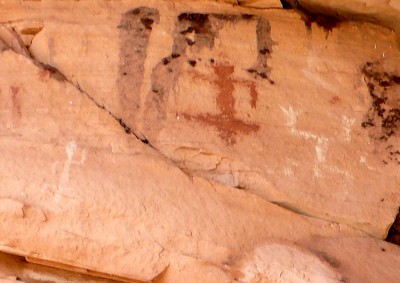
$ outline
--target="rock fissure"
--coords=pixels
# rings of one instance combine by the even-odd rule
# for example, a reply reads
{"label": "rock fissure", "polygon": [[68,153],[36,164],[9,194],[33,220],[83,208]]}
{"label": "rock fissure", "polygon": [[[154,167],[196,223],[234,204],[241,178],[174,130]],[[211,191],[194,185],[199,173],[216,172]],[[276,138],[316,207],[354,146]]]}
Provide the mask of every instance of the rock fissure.
{"label": "rock fissure", "polygon": [[276,202],[274,201],[270,203],[272,203],[286,210],[291,212],[308,218],[325,221],[332,223],[334,225],[343,225],[359,231],[373,238],[380,239],[373,235],[351,224],[333,220],[328,217],[326,217],[318,216],[305,210],[305,209],[297,207],[296,206],[289,203],[283,202]]}
{"label": "rock fissure", "polygon": [[396,216],[393,223],[390,227],[388,234],[385,240],[394,244],[400,245],[400,206],[399,208],[399,212]]}

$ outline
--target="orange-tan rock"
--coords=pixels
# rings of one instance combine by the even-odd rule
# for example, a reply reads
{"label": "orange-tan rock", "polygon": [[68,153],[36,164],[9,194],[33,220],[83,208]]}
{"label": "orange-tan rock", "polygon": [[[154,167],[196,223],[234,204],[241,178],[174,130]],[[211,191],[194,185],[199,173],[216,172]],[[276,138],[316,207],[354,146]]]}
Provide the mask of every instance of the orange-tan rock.
{"label": "orange-tan rock", "polygon": [[[351,22],[338,22],[324,28],[312,22],[304,23],[298,14],[281,11],[267,11],[253,15],[247,10],[240,10],[227,7],[218,14],[212,12],[216,5],[193,5],[191,13],[186,13],[187,5],[164,6],[147,4],[139,7],[109,3],[106,8],[99,7],[86,17],[77,17],[74,11],[62,13],[63,21],[54,16],[56,10],[71,6],[69,2],[48,9],[51,18],[44,18],[45,25],[32,41],[29,50],[34,58],[58,69],[68,78],[124,122],[139,137],[146,140],[185,171],[254,193],[288,208],[316,217],[345,223],[379,237],[383,238],[397,213],[399,200],[398,181],[398,149],[396,125],[385,126],[385,119],[397,119],[391,111],[396,111],[398,102],[387,106],[385,117],[374,117],[375,95],[393,100],[398,87],[396,81],[399,53],[394,33],[384,28],[365,23]],[[387,80],[388,85],[373,94],[371,87],[377,87],[381,79]],[[92,16],[96,18],[97,28],[92,27]],[[36,17],[34,8],[30,17]]]}

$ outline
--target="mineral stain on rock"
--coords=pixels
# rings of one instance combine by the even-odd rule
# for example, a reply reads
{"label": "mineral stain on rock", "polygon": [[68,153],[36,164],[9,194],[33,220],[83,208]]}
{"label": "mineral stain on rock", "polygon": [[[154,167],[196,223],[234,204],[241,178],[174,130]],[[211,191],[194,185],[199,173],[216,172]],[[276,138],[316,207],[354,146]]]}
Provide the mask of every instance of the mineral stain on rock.
{"label": "mineral stain on rock", "polygon": [[307,9],[300,4],[298,0],[281,0],[282,5],[284,9],[292,9],[297,10],[301,17],[304,22],[305,27],[311,32],[313,23],[324,30],[326,34],[327,39],[329,34],[334,28],[338,28],[342,22],[346,20],[343,16],[339,16],[339,14],[331,15],[321,14],[315,11],[311,11]]}
{"label": "mineral stain on rock", "polygon": [[322,251],[316,251],[315,254],[316,256],[325,262],[327,262],[331,267],[336,269],[340,267],[340,262],[336,259]]}
{"label": "mineral stain on rock", "polygon": [[315,23],[316,25],[324,30],[326,34],[327,38],[329,34],[334,28],[338,28],[339,26],[342,22],[342,20],[335,17],[324,15],[319,14],[317,13],[303,12],[302,14],[302,18],[308,30],[311,30],[312,24]]}

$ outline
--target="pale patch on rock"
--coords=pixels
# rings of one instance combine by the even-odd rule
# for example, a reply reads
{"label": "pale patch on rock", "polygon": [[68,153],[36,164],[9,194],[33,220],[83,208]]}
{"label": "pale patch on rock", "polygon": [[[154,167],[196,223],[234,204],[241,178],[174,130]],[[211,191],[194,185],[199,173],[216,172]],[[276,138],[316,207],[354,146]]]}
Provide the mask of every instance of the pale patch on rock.
{"label": "pale patch on rock", "polygon": [[256,248],[248,261],[246,261],[242,270],[244,275],[241,282],[296,282],[301,283],[306,282],[325,283],[342,282],[341,277],[328,262],[322,260],[315,255],[307,251],[294,246],[277,243],[272,243]]}

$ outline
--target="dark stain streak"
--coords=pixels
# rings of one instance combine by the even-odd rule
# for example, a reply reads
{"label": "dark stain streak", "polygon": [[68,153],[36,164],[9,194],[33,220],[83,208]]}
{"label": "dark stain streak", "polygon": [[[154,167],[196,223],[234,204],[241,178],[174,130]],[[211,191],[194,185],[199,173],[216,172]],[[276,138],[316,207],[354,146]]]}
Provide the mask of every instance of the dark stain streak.
{"label": "dark stain streak", "polygon": [[332,267],[336,269],[340,267],[340,262],[336,259],[322,251],[318,251],[314,253],[322,260],[326,262]]}
{"label": "dark stain streak", "polygon": [[341,23],[347,20],[344,16],[339,15],[337,12],[333,14],[322,14],[314,10],[308,9],[300,4],[298,0],[281,0],[281,3],[284,9],[291,9],[295,10],[300,14],[302,19],[304,22],[306,28],[311,32],[312,28],[312,24],[316,24],[316,25],[324,30],[326,34],[327,39],[329,34],[334,29],[339,27]]}
{"label": "dark stain streak", "polygon": [[313,22],[314,23],[319,27],[325,30],[326,34],[326,38],[328,35],[334,28],[338,28],[343,21],[343,20],[331,16],[323,15],[315,13],[305,12],[303,10],[302,18],[304,22],[307,29],[311,31],[312,27]]}
{"label": "dark stain streak", "polygon": [[250,20],[254,18],[254,15],[248,14],[242,14],[241,17],[245,20]]}

